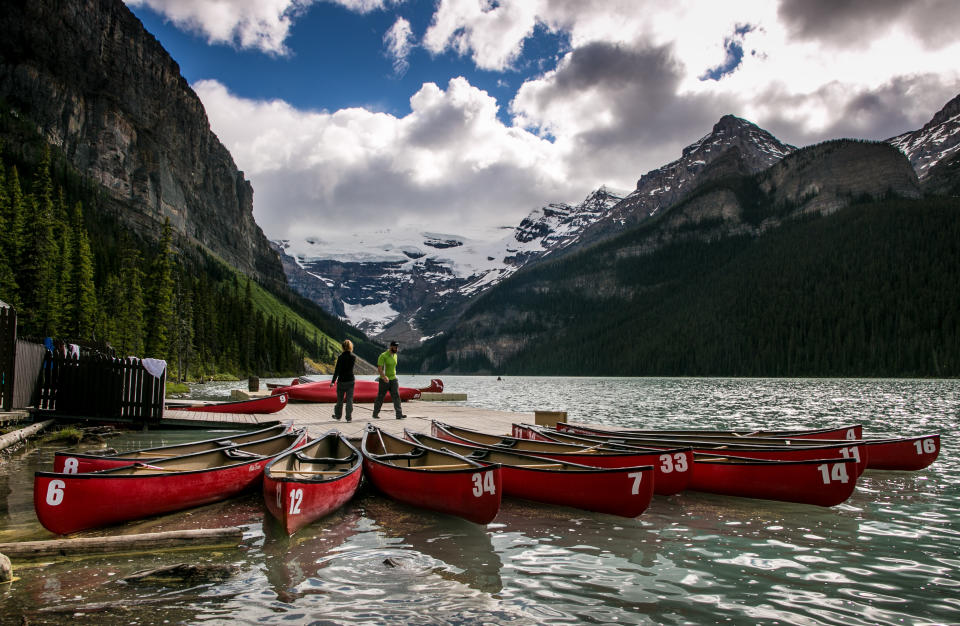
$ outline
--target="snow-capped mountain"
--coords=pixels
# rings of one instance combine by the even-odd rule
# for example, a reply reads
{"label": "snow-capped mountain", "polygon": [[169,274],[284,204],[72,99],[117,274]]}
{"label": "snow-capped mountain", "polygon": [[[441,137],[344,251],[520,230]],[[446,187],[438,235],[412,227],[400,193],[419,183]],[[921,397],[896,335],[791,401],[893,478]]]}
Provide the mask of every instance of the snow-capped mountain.
{"label": "snow-capped mountain", "polygon": [[923,128],[893,137],[885,141],[900,149],[907,156],[922,183],[929,175],[934,167],[960,153],[960,94],[945,105]]}
{"label": "snow-capped mountain", "polygon": [[[636,188],[602,218],[586,229],[582,236],[585,242],[615,234],[630,225],[639,223],[681,200],[685,195],[710,177],[733,173],[755,173],[766,169],[797,149],[781,142],[768,132],[745,120],[731,115],[725,115],[715,124],[710,133],[683,149],[681,158],[645,174],[638,180]],[[723,167],[718,167],[721,157],[725,162]]]}
{"label": "snow-capped mountain", "polygon": [[[534,210],[515,227],[503,227],[496,235],[486,238],[392,229],[328,241],[321,238],[276,242],[289,282],[298,292],[374,336],[417,344],[451,326],[473,298],[522,268],[549,255],[568,252],[623,231],[678,203],[705,183],[733,175],[744,175],[762,172],[797,150],[750,122],[727,114],[702,138],[683,149],[681,158],[644,174],[630,194],[616,193],[602,187],[576,205],[556,203]],[[960,95],[934,116],[922,129],[886,140],[906,154],[922,181],[935,168],[938,186],[949,189],[960,149]]]}
{"label": "snow-capped mountain", "polygon": [[447,321],[468,298],[499,282],[529,262],[576,242],[581,231],[600,218],[623,198],[602,186],[577,205],[551,204],[533,211],[515,228],[501,228],[498,237],[479,239],[458,235],[391,228],[372,233],[338,234],[336,241],[313,237],[304,240],[275,242],[291,284],[296,290],[371,335],[417,343],[442,329]]}
{"label": "snow-capped mountain", "polygon": [[300,293],[371,335],[417,344],[445,329],[457,318],[469,300],[523,267],[550,254],[574,249],[587,242],[616,233],[657,213],[660,208],[673,204],[700,183],[733,168],[739,173],[762,171],[795,149],[751,123],[728,114],[719,120],[710,133],[684,149],[680,158],[641,177],[635,190],[627,195],[601,187],[578,204],[553,203],[533,211],[515,227],[506,227],[490,239],[477,239],[456,235],[392,229],[328,240],[318,237],[297,241],[275,242],[291,285]]}

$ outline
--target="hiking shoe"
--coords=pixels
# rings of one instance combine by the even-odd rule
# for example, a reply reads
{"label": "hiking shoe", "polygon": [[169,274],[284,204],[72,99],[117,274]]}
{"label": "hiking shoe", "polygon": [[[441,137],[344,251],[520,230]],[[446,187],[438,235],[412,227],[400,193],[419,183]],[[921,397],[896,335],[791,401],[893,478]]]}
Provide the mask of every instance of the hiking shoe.
{"label": "hiking shoe", "polygon": [[339,420],[342,419],[338,416],[334,415],[331,417],[335,420]]}
{"label": "hiking shoe", "polygon": [[345,420],[346,422],[350,422],[352,421],[351,417],[346,417]]}
{"label": "hiking shoe", "polygon": [[395,418],[398,419],[405,419],[408,417],[405,415],[399,415]]}
{"label": "hiking shoe", "polygon": [[375,414],[373,414],[372,417],[374,419],[379,419],[379,415]]}

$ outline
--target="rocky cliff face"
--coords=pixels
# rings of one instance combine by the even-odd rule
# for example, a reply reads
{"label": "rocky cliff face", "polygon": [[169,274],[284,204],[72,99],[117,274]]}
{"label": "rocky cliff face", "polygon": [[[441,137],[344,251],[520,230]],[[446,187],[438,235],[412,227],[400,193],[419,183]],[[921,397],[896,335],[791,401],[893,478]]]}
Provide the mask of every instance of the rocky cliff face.
{"label": "rocky cliff face", "polygon": [[16,114],[31,122],[48,141],[61,149],[73,166],[102,185],[111,209],[128,225],[151,238],[167,217],[178,235],[200,244],[236,268],[265,282],[285,282],[279,260],[252,216],[253,188],[236,166],[230,154],[211,131],[202,104],[181,75],[179,67],[121,0],[5,1],[0,36],[0,98]]}

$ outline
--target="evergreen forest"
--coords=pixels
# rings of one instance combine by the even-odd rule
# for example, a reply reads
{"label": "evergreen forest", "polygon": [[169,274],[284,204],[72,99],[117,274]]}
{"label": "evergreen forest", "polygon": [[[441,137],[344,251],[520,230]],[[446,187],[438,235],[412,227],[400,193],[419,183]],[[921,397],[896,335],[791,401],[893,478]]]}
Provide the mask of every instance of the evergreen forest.
{"label": "evergreen forest", "polygon": [[168,220],[158,238],[147,240],[121,225],[117,217],[102,209],[98,188],[73,172],[63,159],[51,156],[51,148],[34,144],[1,151],[0,166],[0,300],[17,309],[19,337],[41,342],[48,336],[108,355],[161,358],[168,362],[171,380],[195,380],[215,377],[284,376],[303,373],[305,358],[322,365],[334,362],[342,339],[351,337],[361,358],[376,358],[379,349],[357,331],[286,289],[268,289],[224,264],[199,246],[176,241]]}
{"label": "evergreen forest", "polygon": [[[538,375],[869,377],[960,377],[960,198],[928,198],[920,200],[861,201],[830,215],[792,219],[760,236],[733,236],[710,240],[689,237],[645,255],[624,252],[641,247],[647,233],[641,227],[574,255],[523,270],[476,301],[453,332],[406,356],[417,359],[425,370]],[[471,346],[489,345],[495,339],[521,348],[501,362],[494,362]]]}

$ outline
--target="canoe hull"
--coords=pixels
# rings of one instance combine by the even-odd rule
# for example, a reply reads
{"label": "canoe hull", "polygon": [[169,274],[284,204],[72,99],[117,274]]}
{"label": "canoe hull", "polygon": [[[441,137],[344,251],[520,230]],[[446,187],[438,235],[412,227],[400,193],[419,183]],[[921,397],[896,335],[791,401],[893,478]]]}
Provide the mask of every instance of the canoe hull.
{"label": "canoe hull", "polygon": [[[271,461],[265,469],[263,480],[263,495],[268,511],[279,520],[288,534],[293,534],[300,529],[338,509],[351,499],[360,485],[362,474],[362,460],[357,450],[338,433],[329,433],[316,442],[312,442],[296,450],[287,452]],[[345,472],[335,475],[299,476],[288,474],[274,473],[273,469],[285,465],[287,458],[299,451],[311,456],[320,456],[330,444],[323,440],[328,437],[337,439],[342,449],[349,450],[354,454],[354,461],[343,465]]]}
{"label": "canoe hull", "polygon": [[865,440],[868,452],[868,469],[914,471],[924,469],[934,462],[938,457],[940,449],[940,434],[935,434],[907,438],[876,441]]}
{"label": "canoe hull", "polygon": [[698,455],[694,461],[690,489],[718,494],[816,505],[826,507],[834,506],[847,500],[856,488],[855,459],[839,459],[780,462],[772,463],[746,459],[714,460],[711,455]]}
{"label": "canoe hull", "polygon": [[[364,458],[364,473],[378,490],[394,499],[414,506],[461,517],[475,523],[485,525],[491,522],[499,511],[502,483],[500,467],[494,466],[452,471],[424,471],[413,468],[401,468],[375,462]],[[483,488],[488,484],[492,485],[493,494]]]}
{"label": "canoe hull", "polygon": [[504,495],[528,500],[631,518],[638,517],[647,509],[651,501],[655,484],[652,466],[608,468],[595,468],[591,470],[554,472],[529,468],[521,468],[502,465]]}
{"label": "canoe hull", "polygon": [[364,433],[361,445],[364,475],[378,490],[396,500],[410,505],[460,517],[484,526],[494,519],[499,511],[502,494],[501,469],[499,465],[484,466],[454,455],[434,451],[430,453],[433,458],[441,459],[443,465],[470,465],[466,469],[430,469],[426,467],[404,467],[401,462],[392,462],[379,459],[378,454],[409,450],[414,445],[370,427]]}
{"label": "canoe hull", "polygon": [[[273,389],[272,394],[286,393],[290,399],[303,402],[326,403],[336,403],[336,386],[331,386],[329,381],[311,382]],[[379,385],[376,381],[356,380],[354,388],[354,395],[353,402],[358,403],[370,403],[376,401]],[[419,398],[421,394],[421,390],[407,387],[399,387],[401,401],[407,401]],[[392,403],[392,395],[388,391],[383,402]]]}
{"label": "canoe hull", "polygon": [[180,408],[172,407],[181,410],[200,412],[254,414],[271,414],[279,411],[286,407],[288,398],[286,392],[268,396],[242,401],[190,406]]}

